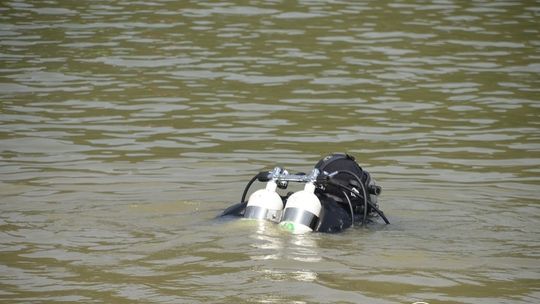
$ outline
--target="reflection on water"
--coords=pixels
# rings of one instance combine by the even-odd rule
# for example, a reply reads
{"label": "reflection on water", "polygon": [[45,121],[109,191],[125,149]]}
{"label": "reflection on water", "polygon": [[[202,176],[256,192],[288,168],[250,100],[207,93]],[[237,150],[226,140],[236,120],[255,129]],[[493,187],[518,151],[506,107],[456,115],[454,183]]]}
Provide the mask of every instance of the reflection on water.
{"label": "reflection on water", "polygon": [[[538,122],[540,75],[539,1],[427,1],[421,2],[297,1],[237,1],[206,3],[195,1],[99,1],[83,2],[10,0],[0,6],[0,297],[11,303],[48,301],[91,302],[213,303],[234,302],[287,303],[413,303],[532,303],[540,301],[538,287],[540,135]],[[380,203],[393,224],[351,229],[339,235],[290,236],[273,225],[214,219],[221,210],[239,199],[245,183],[257,172],[280,165],[292,171],[308,171],[323,155],[336,151],[351,152],[384,188]]]}

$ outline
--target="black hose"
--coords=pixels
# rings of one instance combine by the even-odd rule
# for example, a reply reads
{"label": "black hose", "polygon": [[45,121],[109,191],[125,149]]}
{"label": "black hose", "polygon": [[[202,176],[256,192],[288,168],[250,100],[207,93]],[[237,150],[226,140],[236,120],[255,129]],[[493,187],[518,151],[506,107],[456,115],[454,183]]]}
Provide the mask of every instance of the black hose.
{"label": "black hose", "polygon": [[364,185],[361,181],[361,179],[358,179],[360,182],[361,187],[363,191],[364,201],[364,208],[363,212],[364,212],[362,224],[362,226],[365,226],[367,221],[368,205],[367,193]]}
{"label": "black hose", "polygon": [[257,174],[250,180],[246,186],[242,195],[241,202],[241,203],[245,203],[245,198],[247,194],[249,189],[253,183],[254,181],[258,179],[260,174]]}
{"label": "black hose", "polygon": [[353,209],[351,201],[345,191],[342,191],[343,194],[348,202],[350,208],[351,216],[351,227],[353,227],[354,223],[354,216]]}

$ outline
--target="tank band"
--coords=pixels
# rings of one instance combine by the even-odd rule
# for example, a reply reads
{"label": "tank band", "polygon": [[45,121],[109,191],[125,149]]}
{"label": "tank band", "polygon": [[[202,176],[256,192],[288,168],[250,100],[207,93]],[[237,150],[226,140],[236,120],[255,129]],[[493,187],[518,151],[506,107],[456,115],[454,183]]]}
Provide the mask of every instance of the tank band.
{"label": "tank band", "polygon": [[309,227],[314,230],[315,230],[317,224],[319,220],[318,216],[306,210],[298,208],[291,207],[286,209],[281,220],[284,221],[288,221],[304,225]]}
{"label": "tank band", "polygon": [[277,222],[279,222],[281,214],[281,210],[271,210],[258,206],[247,206],[245,209],[244,217],[246,218],[259,219],[265,219]]}

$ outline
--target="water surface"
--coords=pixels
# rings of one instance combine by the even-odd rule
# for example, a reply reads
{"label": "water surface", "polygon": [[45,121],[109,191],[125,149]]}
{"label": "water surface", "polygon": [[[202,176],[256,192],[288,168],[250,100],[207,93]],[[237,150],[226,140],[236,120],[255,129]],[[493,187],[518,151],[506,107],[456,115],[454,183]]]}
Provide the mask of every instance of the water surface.
{"label": "water surface", "polygon": [[[407,303],[534,303],[540,301],[539,233],[540,153],[540,21],[539,1],[235,1],[204,3],[197,1],[92,1],[84,2],[12,0],[0,4],[0,298],[7,303],[71,302],[144,303]],[[219,212],[239,199],[245,183],[257,172],[281,165],[292,171],[308,171],[321,157],[336,150],[352,153],[383,187],[380,205],[393,224],[356,227],[338,235],[314,234],[292,237],[270,224],[214,219]]]}

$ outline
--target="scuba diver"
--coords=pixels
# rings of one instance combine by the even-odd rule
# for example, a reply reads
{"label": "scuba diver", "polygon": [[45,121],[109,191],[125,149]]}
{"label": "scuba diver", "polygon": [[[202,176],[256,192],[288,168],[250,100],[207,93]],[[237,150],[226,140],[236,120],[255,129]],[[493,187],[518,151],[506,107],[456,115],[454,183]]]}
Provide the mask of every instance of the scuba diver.
{"label": "scuba diver", "polygon": [[[279,223],[281,227],[293,233],[303,233],[312,231],[333,233],[342,231],[356,224],[366,225],[373,217],[380,216],[387,225],[388,220],[382,211],[378,208],[377,199],[381,192],[381,187],[375,184],[369,173],[361,168],[356,162],[354,157],[343,153],[333,153],[320,160],[309,174],[300,173],[292,174],[282,168],[278,167],[269,172],[260,172],[251,179],[246,186],[242,195],[241,202],[227,208],[220,216],[237,216],[252,219],[268,220]],[[303,190],[283,195],[278,194],[277,188],[284,189],[288,187],[289,182],[305,183]],[[252,193],[247,202],[245,199],[249,189],[256,180],[266,183],[266,187]]]}

